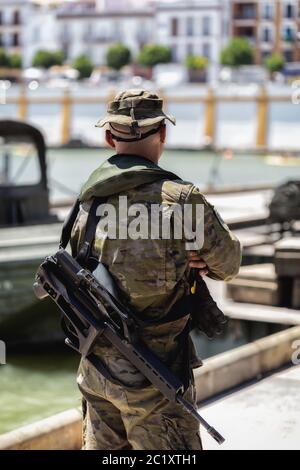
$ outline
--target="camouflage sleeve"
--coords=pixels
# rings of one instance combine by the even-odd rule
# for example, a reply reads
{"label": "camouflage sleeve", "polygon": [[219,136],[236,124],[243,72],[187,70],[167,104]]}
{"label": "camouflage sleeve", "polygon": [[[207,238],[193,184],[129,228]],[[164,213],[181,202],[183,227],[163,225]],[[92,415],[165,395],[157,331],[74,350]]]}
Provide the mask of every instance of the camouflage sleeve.
{"label": "camouflage sleeve", "polygon": [[[200,251],[201,258],[206,262],[209,271],[208,276],[213,279],[228,281],[235,277],[238,273],[241,262],[241,246],[239,241],[233,233],[229,229],[220,216],[217,211],[205,198],[198,189],[194,187],[191,192],[186,202],[194,205],[199,204],[204,204],[204,238],[203,245]],[[197,211],[193,211],[194,217]],[[196,220],[194,224],[196,227]]]}
{"label": "camouflage sleeve", "polygon": [[89,211],[91,204],[91,200],[80,205],[80,208],[72,230],[70,243],[73,254],[78,254],[79,251],[84,238],[85,230],[86,225]]}

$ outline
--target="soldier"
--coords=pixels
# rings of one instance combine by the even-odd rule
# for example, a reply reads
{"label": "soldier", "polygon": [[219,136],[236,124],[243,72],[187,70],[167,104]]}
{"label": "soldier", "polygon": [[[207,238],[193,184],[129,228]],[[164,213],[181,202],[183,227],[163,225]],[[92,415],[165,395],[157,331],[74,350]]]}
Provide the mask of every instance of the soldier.
{"label": "soldier", "polygon": [[[170,236],[169,240],[159,238],[125,239],[117,235],[115,239],[108,236],[98,224],[93,245],[93,256],[107,266],[129,306],[137,312],[143,323],[140,333],[143,341],[150,348],[178,375],[186,374],[187,386],[185,397],[195,403],[195,389],[190,365],[186,365],[187,350],[191,347],[188,334],[190,315],[188,311],[172,321],[164,322],[190,288],[188,274],[191,268],[197,271],[197,275],[225,281],[232,279],[238,272],[240,264],[240,244],[213,208],[195,186],[162,169],[157,165],[166,141],[166,119],[175,124],[175,119],[163,112],[162,101],[156,94],[141,90],[129,90],[117,95],[109,105],[107,116],[97,123],[97,127],[106,126],[106,142],[117,153],[98,168],[83,187],[80,197],[81,205],[72,233],[72,251],[78,253],[83,241],[90,207],[94,197],[105,198],[106,202],[118,209],[119,196],[126,196],[128,206],[138,203],[150,208],[153,204],[182,205],[188,203],[194,206],[201,204],[204,208],[204,243],[201,250],[187,251],[185,241]],[[103,376],[84,358],[79,367],[77,382],[83,397],[83,448],[87,450],[118,450],[122,449],[145,450],[196,450],[202,448],[198,422],[178,405],[167,401],[154,387],[147,383],[142,375],[112,346],[100,340],[94,350],[114,379],[109,380]]]}

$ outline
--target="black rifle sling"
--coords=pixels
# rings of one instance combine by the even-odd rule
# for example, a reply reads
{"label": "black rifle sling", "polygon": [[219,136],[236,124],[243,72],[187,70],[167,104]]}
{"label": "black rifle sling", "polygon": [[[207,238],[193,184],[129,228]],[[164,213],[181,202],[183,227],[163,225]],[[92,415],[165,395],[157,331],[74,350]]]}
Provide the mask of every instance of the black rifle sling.
{"label": "black rifle sling", "polygon": [[78,214],[79,213],[80,203],[79,199],[77,199],[72,207],[70,212],[67,217],[63,225],[61,236],[59,244],[60,248],[66,248],[70,240],[73,227]]}
{"label": "black rifle sling", "polygon": [[97,215],[97,210],[100,204],[104,204],[107,200],[107,198],[93,198],[93,200],[89,211],[87,220],[85,228],[85,232],[83,242],[76,257],[77,261],[84,267],[88,267],[90,256],[91,258],[92,247],[95,237],[97,225],[100,219]]}
{"label": "black rifle sling", "polygon": [[[89,212],[85,230],[84,239],[81,247],[78,254],[72,253],[73,257],[75,257],[80,264],[83,265],[88,262],[91,252],[92,245],[95,238],[95,234],[97,225],[99,221],[100,217],[97,217],[97,209],[99,205],[106,202],[107,198],[94,198],[91,206]],[[80,202],[78,198],[72,207],[70,212],[65,221],[63,226],[59,246],[65,249],[70,241],[73,227],[74,225],[80,209]]]}

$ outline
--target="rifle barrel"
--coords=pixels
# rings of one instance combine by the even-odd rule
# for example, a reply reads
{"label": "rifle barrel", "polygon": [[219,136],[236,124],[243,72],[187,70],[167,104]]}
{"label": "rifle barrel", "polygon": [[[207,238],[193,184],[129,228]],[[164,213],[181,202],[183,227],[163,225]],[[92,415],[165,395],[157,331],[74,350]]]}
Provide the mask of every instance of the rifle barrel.
{"label": "rifle barrel", "polygon": [[220,445],[224,443],[225,439],[216,429],[209,425],[205,419],[200,415],[191,403],[186,400],[183,396],[178,395],[177,400],[191,415],[195,417],[198,421],[206,430],[213,438],[216,442]]}

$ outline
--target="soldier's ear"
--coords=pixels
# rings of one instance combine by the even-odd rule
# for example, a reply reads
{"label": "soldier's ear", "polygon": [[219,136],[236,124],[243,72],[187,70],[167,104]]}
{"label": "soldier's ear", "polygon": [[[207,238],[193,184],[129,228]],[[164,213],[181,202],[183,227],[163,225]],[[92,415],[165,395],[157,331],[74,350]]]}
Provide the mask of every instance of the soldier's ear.
{"label": "soldier's ear", "polygon": [[106,143],[107,143],[109,147],[114,148],[115,148],[115,143],[112,137],[111,131],[107,130],[105,132],[105,137]]}
{"label": "soldier's ear", "polygon": [[161,127],[160,133],[161,143],[163,143],[164,144],[166,140],[166,126],[164,123]]}

